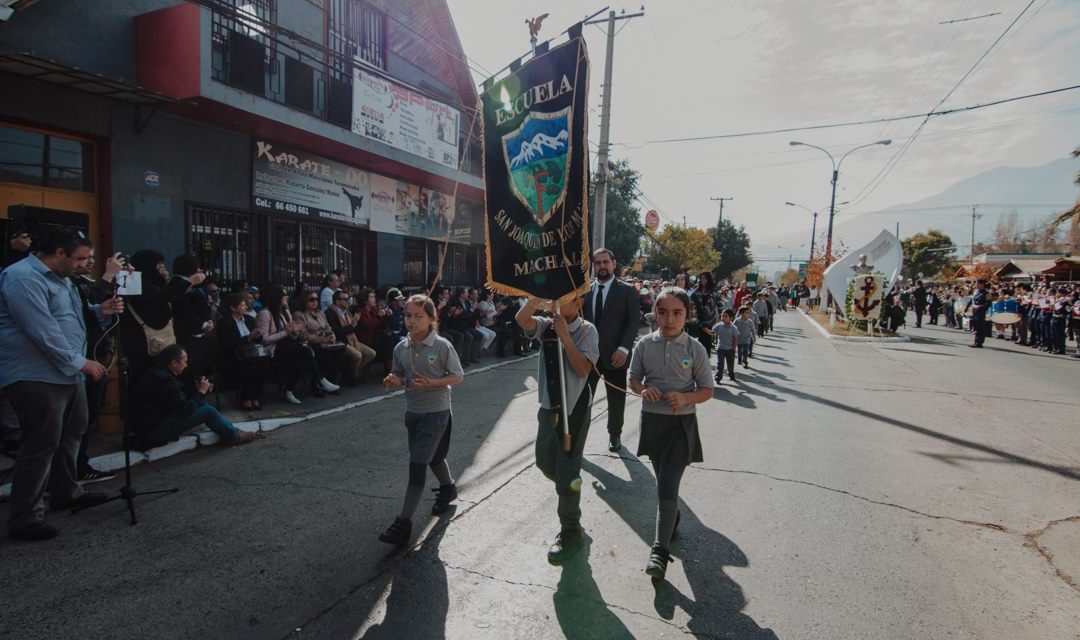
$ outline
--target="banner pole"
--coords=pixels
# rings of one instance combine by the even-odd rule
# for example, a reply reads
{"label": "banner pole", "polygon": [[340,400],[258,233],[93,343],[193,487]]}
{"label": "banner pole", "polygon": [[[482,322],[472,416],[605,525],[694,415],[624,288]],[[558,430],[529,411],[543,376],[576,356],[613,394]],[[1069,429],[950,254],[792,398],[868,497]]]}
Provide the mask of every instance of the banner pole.
{"label": "banner pole", "polygon": [[569,412],[567,406],[567,398],[565,374],[564,361],[564,348],[559,338],[558,353],[559,376],[561,396],[561,416],[563,443],[563,448],[565,452],[570,452],[572,448],[571,435],[569,431]]}

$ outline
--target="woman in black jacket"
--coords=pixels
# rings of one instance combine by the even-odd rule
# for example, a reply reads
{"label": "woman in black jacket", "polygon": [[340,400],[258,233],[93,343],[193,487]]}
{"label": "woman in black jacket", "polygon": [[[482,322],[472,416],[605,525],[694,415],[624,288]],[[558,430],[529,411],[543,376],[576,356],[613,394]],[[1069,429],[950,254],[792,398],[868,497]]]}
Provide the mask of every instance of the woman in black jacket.
{"label": "woman in black jacket", "polygon": [[145,327],[154,330],[165,330],[173,320],[172,305],[190,289],[193,284],[201,283],[201,276],[190,281],[181,279],[170,282],[164,264],[164,255],[154,250],[139,250],[130,259],[131,266],[141,274],[142,294],[138,296],[124,296],[128,313],[121,314],[121,322],[118,328],[122,353],[129,361],[129,379],[136,382],[151,365],[153,358],[161,349],[148,350]]}
{"label": "woman in black jacket", "polygon": [[255,325],[255,320],[246,314],[248,307],[243,293],[232,293],[225,297],[224,302],[226,312],[217,329],[220,357],[225,373],[231,378],[237,381],[242,407],[246,410],[261,410],[261,392],[265,382],[266,368],[270,361],[270,352],[258,349],[256,345],[261,346],[262,333]]}

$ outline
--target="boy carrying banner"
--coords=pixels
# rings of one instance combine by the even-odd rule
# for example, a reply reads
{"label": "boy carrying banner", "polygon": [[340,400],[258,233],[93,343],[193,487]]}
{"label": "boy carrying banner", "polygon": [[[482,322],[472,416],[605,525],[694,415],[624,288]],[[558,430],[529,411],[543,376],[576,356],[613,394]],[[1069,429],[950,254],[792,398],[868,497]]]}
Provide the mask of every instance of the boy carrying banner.
{"label": "boy carrying banner", "polygon": [[[599,337],[595,326],[578,315],[584,298],[577,297],[559,306],[558,313],[551,318],[534,316],[536,310],[548,304],[531,296],[516,316],[516,321],[528,338],[541,338],[543,354],[539,366],[539,393],[538,430],[535,450],[537,467],[555,484],[561,530],[548,552],[548,561],[555,565],[561,564],[583,546],[584,536],[580,521],[580,467],[590,422],[591,395],[586,381],[599,356]],[[562,402],[556,355],[560,346],[564,350],[563,367],[571,451],[563,451]]]}

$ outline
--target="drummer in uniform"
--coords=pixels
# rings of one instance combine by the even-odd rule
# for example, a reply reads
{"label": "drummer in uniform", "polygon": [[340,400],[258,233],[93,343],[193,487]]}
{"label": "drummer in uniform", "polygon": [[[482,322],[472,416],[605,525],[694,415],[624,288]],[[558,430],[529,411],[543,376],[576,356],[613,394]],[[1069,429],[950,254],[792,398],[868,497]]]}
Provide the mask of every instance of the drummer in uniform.
{"label": "drummer in uniform", "polygon": [[975,291],[969,303],[972,313],[971,320],[972,328],[974,332],[974,343],[968,346],[975,348],[983,348],[983,344],[989,332],[988,322],[986,316],[989,305],[988,293],[986,288],[987,284],[986,280],[979,279],[977,282]]}
{"label": "drummer in uniform", "polygon": [[1031,289],[1029,285],[1020,284],[1017,293],[1018,311],[1020,318],[1016,326],[1017,332],[1015,340],[1019,345],[1027,344],[1028,338],[1028,331],[1030,304],[1030,295]]}

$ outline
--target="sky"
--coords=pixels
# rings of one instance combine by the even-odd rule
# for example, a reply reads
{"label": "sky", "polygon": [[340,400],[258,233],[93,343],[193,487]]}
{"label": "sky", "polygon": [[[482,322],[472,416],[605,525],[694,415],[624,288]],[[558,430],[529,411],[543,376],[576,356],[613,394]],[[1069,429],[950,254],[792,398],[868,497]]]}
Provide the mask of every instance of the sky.
{"label": "sky", "polygon": [[[810,131],[675,143],[654,141],[805,126],[926,113],[937,106],[1031,0],[741,0],[667,0],[645,5],[645,16],[619,22],[613,58],[611,138],[613,159],[627,159],[641,174],[642,210],[658,209],[663,223],[715,226],[719,207],[710,197],[734,197],[724,208],[724,217],[750,232],[757,258],[786,257],[807,247],[769,245],[768,238],[811,228],[811,214],[783,204],[789,200],[811,209],[828,209],[832,164],[822,151],[788,145],[793,139],[826,148],[837,158],[857,146],[889,138],[894,143],[854,151],[842,164],[836,202],[852,201],[837,217],[908,203],[939,193],[960,180],[999,166],[1039,166],[1066,156],[1080,144],[1080,89],[930,120],[899,159],[895,159],[923,119]],[[956,108],[1080,84],[1080,0],[1035,0],[1006,36],[938,109]],[[559,33],[588,14],[605,8],[568,0],[483,2],[476,0],[448,0],[462,44],[478,83],[529,50],[526,18],[549,12],[539,36],[557,44],[567,39]],[[606,38],[604,25],[584,28],[590,59],[590,146],[598,142]],[[640,11],[641,3],[613,2],[616,13]]]}

